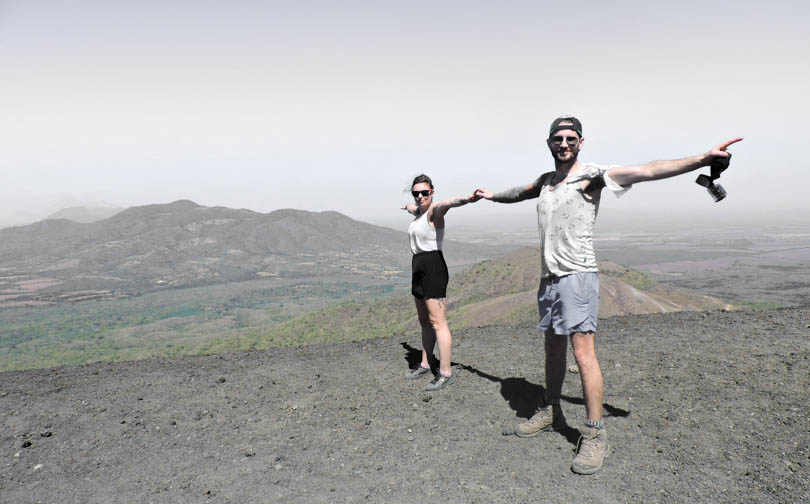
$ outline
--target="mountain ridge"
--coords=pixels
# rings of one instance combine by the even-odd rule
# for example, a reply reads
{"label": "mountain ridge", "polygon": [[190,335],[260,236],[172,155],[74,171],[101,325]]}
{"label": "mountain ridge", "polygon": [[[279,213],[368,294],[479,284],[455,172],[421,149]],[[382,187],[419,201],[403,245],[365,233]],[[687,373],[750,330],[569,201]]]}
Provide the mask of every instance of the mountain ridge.
{"label": "mountain ridge", "polygon": [[63,208],[47,216],[44,220],[68,219],[75,222],[86,223],[96,222],[113,216],[124,209],[117,207],[100,207],[74,206]]}
{"label": "mountain ridge", "polygon": [[[55,284],[29,295],[23,293],[15,298],[19,302],[29,299],[39,302],[49,302],[49,296],[68,292],[93,290],[111,295],[126,295],[168,287],[180,287],[247,280],[263,276],[292,276],[349,274],[380,278],[404,278],[409,267],[410,255],[406,233],[352,219],[336,211],[316,212],[284,208],[264,214],[249,210],[201,206],[188,199],[170,203],[131,207],[99,222],[80,223],[62,219],[41,221],[33,224],[0,230],[0,294],[8,296],[27,288],[20,283],[51,278]],[[450,266],[469,264],[501,253],[503,249],[489,245],[469,244],[448,240],[446,246],[452,250]]]}

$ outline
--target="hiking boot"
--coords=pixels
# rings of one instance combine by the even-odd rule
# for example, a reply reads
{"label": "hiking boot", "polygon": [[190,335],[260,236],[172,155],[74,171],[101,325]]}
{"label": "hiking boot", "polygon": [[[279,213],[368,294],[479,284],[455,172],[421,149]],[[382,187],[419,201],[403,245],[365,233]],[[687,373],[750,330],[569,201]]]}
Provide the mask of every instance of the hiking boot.
{"label": "hiking boot", "polygon": [[[566,422],[561,410],[558,407],[556,413],[554,407],[549,405],[543,408],[539,409],[535,415],[525,422],[515,425],[512,434],[523,438],[536,436],[541,432],[552,430],[560,430],[566,426]],[[504,431],[505,435],[511,433]]]}
{"label": "hiking boot", "polygon": [[587,426],[580,427],[581,435],[578,444],[578,451],[572,462],[571,469],[574,473],[585,475],[593,474],[599,471],[602,467],[604,460],[607,456],[609,451],[606,430]]}
{"label": "hiking boot", "polygon": [[415,368],[410,370],[405,374],[405,378],[409,380],[414,380],[422,377],[430,373],[432,371],[428,368],[425,368],[419,365]]}
{"label": "hiking boot", "polygon": [[445,376],[440,373],[438,373],[436,377],[425,386],[425,391],[435,391],[440,390],[455,382],[455,376]]}

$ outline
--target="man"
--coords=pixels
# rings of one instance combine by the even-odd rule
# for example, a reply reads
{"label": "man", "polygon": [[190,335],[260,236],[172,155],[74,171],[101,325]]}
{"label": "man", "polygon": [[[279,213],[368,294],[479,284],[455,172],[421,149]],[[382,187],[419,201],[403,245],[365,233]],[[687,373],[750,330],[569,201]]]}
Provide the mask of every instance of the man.
{"label": "man", "polygon": [[502,203],[512,203],[531,198],[539,198],[537,206],[542,270],[538,297],[539,319],[538,329],[545,333],[545,362],[546,390],[545,405],[529,420],[514,427],[513,433],[520,437],[532,437],[543,431],[563,428],[566,424],[560,406],[560,397],[566,370],[567,340],[571,340],[574,355],[579,368],[586,411],[586,419],[571,470],[579,474],[592,474],[600,470],[608,451],[608,441],[602,418],[603,379],[595,350],[595,336],[598,307],[599,276],[592,241],[592,235],[602,189],[607,188],[619,196],[637,182],[658,180],[682,174],[709,165],[718,158],[727,163],[731,155],[725,150],[742,137],[722,143],[704,154],[676,160],[656,161],[637,166],[602,166],[580,162],[577,157],[584,144],[581,122],[576,117],[566,116],[555,119],[551,125],[547,142],[555,164],[555,170],[543,174],[530,184],[494,194],[486,189],[477,189],[474,195]]}

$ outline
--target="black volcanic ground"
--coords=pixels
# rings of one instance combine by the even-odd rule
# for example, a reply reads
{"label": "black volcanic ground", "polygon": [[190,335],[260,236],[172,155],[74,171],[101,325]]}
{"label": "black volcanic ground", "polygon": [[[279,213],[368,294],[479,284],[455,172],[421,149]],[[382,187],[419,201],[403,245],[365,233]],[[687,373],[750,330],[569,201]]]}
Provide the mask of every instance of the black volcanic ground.
{"label": "black volcanic ground", "polygon": [[63,502],[67,503],[430,502],[475,503],[510,502],[810,502],[810,337],[810,306],[766,311],[683,313],[602,319],[597,343],[606,383],[606,421],[612,449],[603,471],[595,476],[577,476],[568,471],[578,424],[584,416],[578,377],[569,373],[562,403],[571,429],[527,439],[501,436],[501,427],[531,415],[539,403],[543,356],[541,341],[533,327],[489,327],[455,332],[454,361],[458,382],[443,392],[428,394],[401,376],[417,357],[417,335],[407,341],[391,338],[331,346],[317,346],[215,356],[0,373],[0,500],[4,503]]}

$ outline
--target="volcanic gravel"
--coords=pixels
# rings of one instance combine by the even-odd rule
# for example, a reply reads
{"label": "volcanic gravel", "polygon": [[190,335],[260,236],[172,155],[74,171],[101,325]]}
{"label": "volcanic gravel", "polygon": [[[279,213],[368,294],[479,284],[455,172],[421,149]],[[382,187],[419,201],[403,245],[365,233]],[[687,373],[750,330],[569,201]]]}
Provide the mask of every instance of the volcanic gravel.
{"label": "volcanic gravel", "polygon": [[569,468],[584,413],[578,374],[568,372],[561,403],[570,428],[527,439],[501,435],[502,429],[534,414],[542,399],[543,341],[532,326],[488,327],[455,332],[453,361],[457,382],[444,390],[428,394],[422,390],[428,380],[406,381],[402,374],[419,360],[418,335],[256,352],[0,373],[0,503],[211,503],[442,502],[447,503],[612,502],[810,502],[810,306],[764,311],[659,314],[602,319],[596,339],[605,382],[605,414],[611,451],[602,471],[592,476],[574,475]]}

